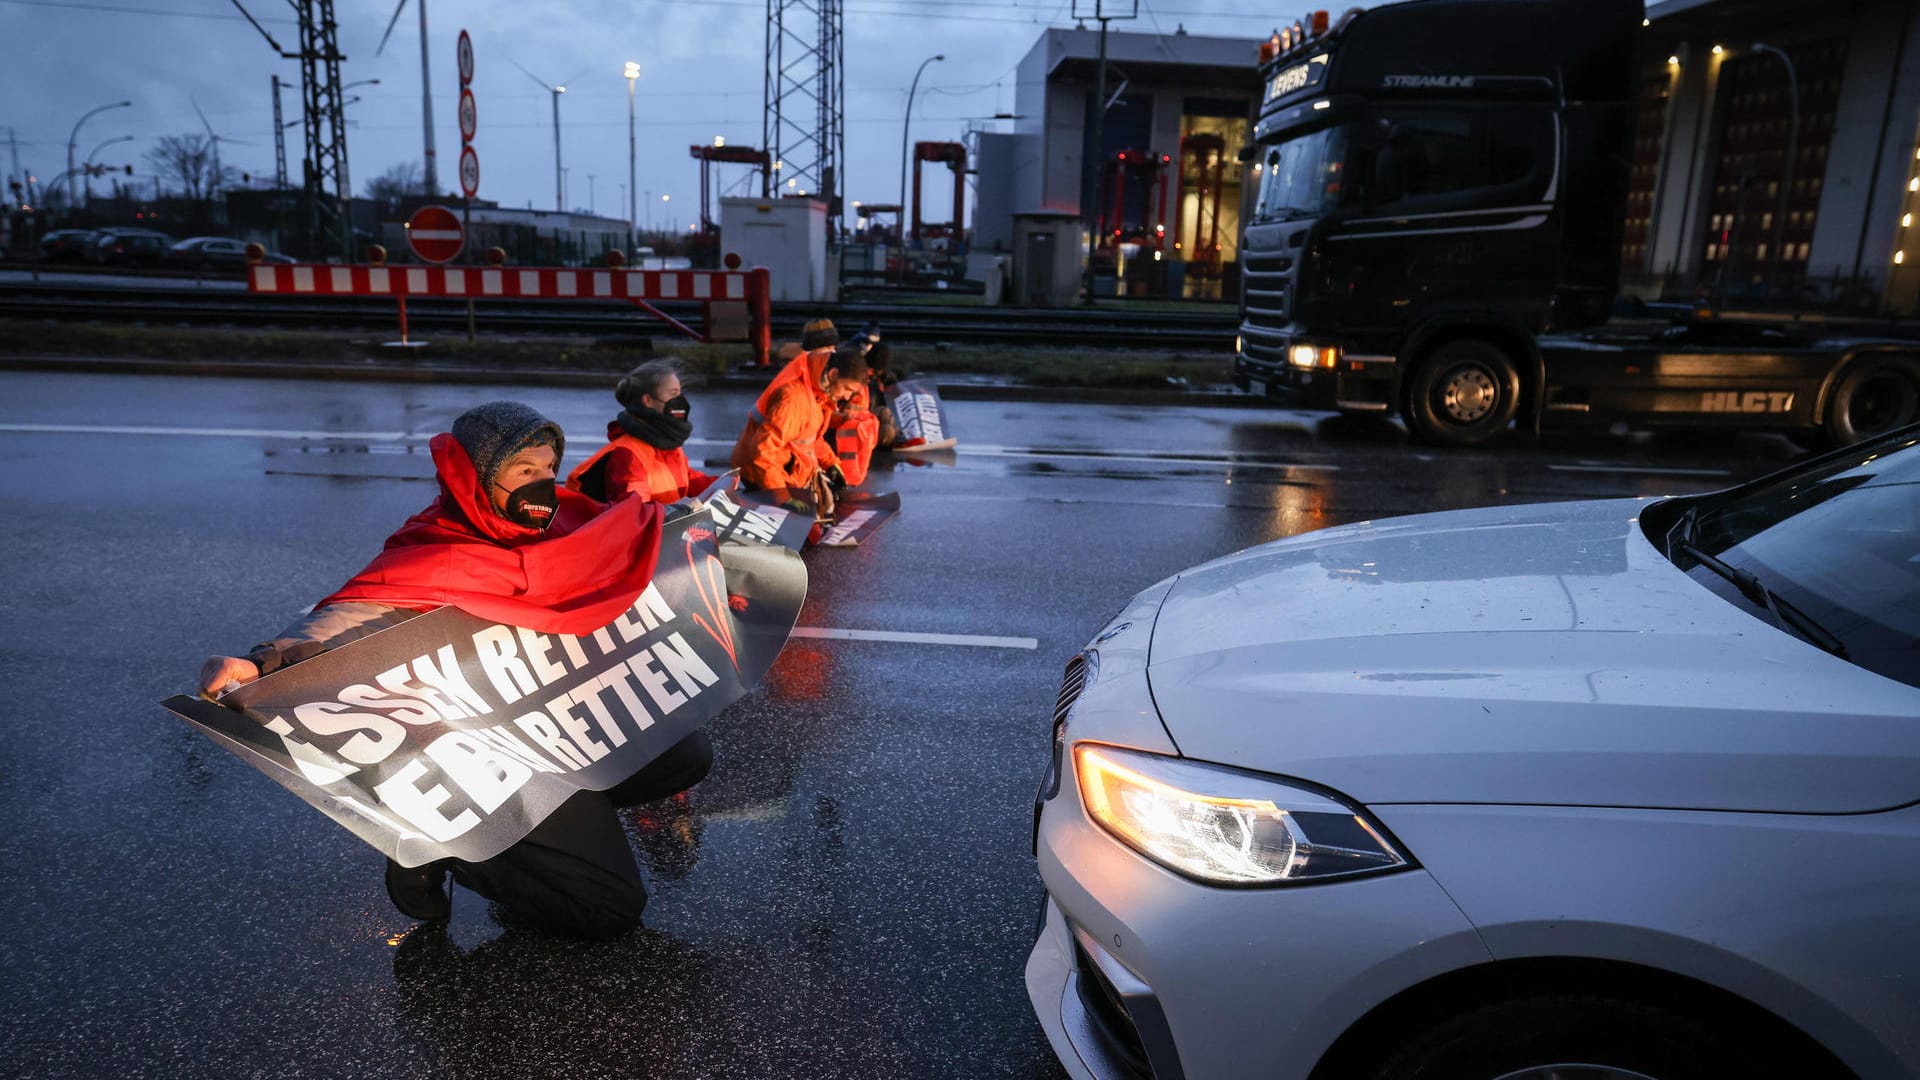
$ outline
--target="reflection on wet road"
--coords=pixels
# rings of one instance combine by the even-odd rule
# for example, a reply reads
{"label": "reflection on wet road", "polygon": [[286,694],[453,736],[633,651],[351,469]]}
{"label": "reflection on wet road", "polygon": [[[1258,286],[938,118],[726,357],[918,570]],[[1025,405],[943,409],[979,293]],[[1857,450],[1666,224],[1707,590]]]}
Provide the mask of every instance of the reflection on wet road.
{"label": "reflection on wet road", "polygon": [[[1123,598],[1184,566],[1265,540],[1350,521],[1460,506],[1705,490],[1785,464],[1795,451],[1778,438],[1570,436],[1450,454],[1409,444],[1398,426],[1283,411],[951,402],[956,451],[879,464],[867,487],[902,492],[904,511],[868,545],[808,555],[812,586],[802,626],[764,684],[714,724],[715,772],[684,798],[637,809],[625,818],[654,896],[643,931],[609,943],[564,943],[506,923],[464,891],[445,933],[416,931],[386,904],[375,853],[152,704],[185,687],[202,657],[260,641],[359,568],[391,529],[432,497],[426,441],[469,405],[500,396],[524,399],[563,423],[574,462],[598,444],[614,406],[610,394],[563,390],[14,374],[0,376],[0,451],[5,457],[0,673],[14,696],[1,741],[1,899],[14,923],[0,942],[10,1072],[28,1075],[1052,1076],[1057,1073],[1020,982],[1039,886],[1028,849],[1030,806],[1061,666]],[[751,398],[695,389],[693,458],[723,462]]]}

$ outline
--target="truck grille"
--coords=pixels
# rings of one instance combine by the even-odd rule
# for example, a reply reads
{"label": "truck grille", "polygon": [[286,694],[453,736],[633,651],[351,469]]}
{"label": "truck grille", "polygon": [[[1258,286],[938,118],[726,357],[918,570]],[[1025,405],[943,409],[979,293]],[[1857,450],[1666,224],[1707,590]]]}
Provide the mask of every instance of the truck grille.
{"label": "truck grille", "polygon": [[1301,228],[1284,235],[1277,229],[1251,230],[1242,249],[1243,283],[1243,347],[1248,357],[1270,363],[1283,362],[1284,337],[1294,318],[1294,300],[1302,259],[1301,249],[1307,229]]}

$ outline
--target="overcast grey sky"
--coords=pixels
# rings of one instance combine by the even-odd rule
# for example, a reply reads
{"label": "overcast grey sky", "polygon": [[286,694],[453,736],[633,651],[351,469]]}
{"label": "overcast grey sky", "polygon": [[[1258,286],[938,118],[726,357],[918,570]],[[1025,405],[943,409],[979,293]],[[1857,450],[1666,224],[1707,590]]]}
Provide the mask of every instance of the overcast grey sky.
{"label": "overcast grey sky", "polygon": [[[550,96],[512,64],[569,87],[560,104],[570,207],[594,208],[619,217],[627,167],[625,60],[637,60],[638,187],[650,196],[653,222],[693,220],[699,175],[686,147],[723,135],[732,146],[760,144],[765,0],[428,0],[438,174],[442,189],[457,188],[456,37],[464,27],[475,41],[481,196],[514,206],[552,207],[554,187]],[[8,154],[7,127],[16,134],[21,164],[46,181],[63,170],[72,125],[93,106],[129,98],[135,105],[88,119],[76,143],[79,160],[110,137],[133,135],[136,141],[104,147],[95,160],[148,172],[142,154],[162,135],[202,131],[194,101],[223,139],[223,161],[258,176],[274,172],[270,76],[276,73],[297,87],[283,96],[288,121],[299,118],[298,63],[278,58],[229,0],[0,0],[0,155]],[[914,69],[929,55],[945,53],[923,76],[914,110],[914,140],[958,139],[968,119],[1014,110],[1014,67],[1047,26],[1072,26],[1072,0],[844,0],[847,198],[890,203],[898,194],[902,113]],[[345,80],[381,79],[348,108],[350,175],[356,192],[390,165],[422,156],[418,20],[411,2],[380,57],[373,55],[395,0],[335,0]],[[1283,17],[1235,0],[1141,0],[1139,19],[1114,28],[1246,37],[1249,51]],[[283,46],[294,49],[298,35],[288,0],[240,0]],[[289,169],[297,184],[303,144],[298,126],[287,130]],[[721,177],[729,186],[743,169],[734,166]]]}

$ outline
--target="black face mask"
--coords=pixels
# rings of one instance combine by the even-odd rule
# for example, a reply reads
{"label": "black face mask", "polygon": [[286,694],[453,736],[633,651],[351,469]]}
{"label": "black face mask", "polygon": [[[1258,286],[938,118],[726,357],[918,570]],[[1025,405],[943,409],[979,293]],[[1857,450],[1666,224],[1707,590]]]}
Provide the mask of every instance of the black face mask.
{"label": "black face mask", "polygon": [[551,523],[557,508],[557,486],[555,478],[548,478],[527,483],[509,493],[504,514],[506,518],[519,524],[545,531]]}
{"label": "black face mask", "polygon": [[691,407],[686,395],[682,394],[665,402],[660,410],[664,415],[683,421],[689,419]]}

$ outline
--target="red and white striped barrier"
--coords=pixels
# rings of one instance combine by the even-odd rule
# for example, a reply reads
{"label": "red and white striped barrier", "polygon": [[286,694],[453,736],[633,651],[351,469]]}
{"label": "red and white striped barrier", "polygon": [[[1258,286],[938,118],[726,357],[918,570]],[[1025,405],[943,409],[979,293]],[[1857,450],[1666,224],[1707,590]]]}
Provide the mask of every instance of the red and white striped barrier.
{"label": "red and white striped barrier", "polygon": [[521,300],[602,300],[630,302],[698,340],[711,339],[652,306],[652,301],[746,302],[749,310],[749,342],[761,367],[770,364],[771,333],[769,272],[763,267],[734,271],[597,269],[299,264],[255,264],[248,269],[249,292],[266,295],[362,297],[396,297],[399,303],[402,339],[406,339],[405,301],[409,297]]}
{"label": "red and white striped barrier", "polygon": [[250,289],[254,293],[331,296],[409,296],[413,297],[584,300],[748,300],[748,271],[648,270],[403,266],[295,264],[261,265],[251,266]]}

